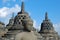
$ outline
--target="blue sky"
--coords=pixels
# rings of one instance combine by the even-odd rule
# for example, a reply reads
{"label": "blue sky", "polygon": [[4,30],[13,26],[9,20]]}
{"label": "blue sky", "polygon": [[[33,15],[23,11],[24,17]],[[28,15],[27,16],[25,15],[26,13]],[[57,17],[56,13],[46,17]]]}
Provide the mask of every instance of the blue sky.
{"label": "blue sky", "polygon": [[[25,11],[28,12],[31,17],[34,21],[34,24],[36,28],[39,28],[39,27],[41,23],[44,19],[45,15],[45,12],[49,12],[48,13],[49,18],[54,25],[56,31],[59,32],[60,32],[59,30],[60,26],[60,0],[24,0],[25,5]],[[6,25],[8,23],[10,18],[11,18],[13,11],[15,16],[16,14],[18,14],[16,13],[20,11],[21,7],[21,3],[23,0],[0,0],[0,21],[4,22]],[[38,27],[36,27],[36,26],[37,26]]]}

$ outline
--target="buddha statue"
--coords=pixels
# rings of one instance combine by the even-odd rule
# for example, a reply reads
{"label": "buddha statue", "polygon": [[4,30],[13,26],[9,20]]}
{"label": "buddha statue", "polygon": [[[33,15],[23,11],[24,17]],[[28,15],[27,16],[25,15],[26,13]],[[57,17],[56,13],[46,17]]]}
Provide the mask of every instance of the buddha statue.
{"label": "buddha statue", "polygon": [[32,30],[34,29],[32,29],[32,25],[29,21],[25,21],[25,23],[23,20],[24,24],[24,32],[19,33],[15,36],[15,40],[37,40],[37,37]]}

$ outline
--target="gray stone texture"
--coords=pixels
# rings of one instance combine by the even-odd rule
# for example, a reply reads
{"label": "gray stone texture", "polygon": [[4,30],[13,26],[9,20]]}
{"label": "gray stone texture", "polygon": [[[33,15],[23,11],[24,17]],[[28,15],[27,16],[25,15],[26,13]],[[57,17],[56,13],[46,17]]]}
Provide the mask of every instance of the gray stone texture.
{"label": "gray stone texture", "polygon": [[48,18],[48,13],[46,12],[45,16],[45,20],[43,20],[43,22],[41,24],[41,29],[38,33],[36,30],[33,26],[33,21],[27,12],[25,12],[24,7],[24,2],[22,2],[21,9],[20,13],[19,11],[18,13],[14,18],[14,14],[13,14],[11,19],[10,19],[8,24],[7,24],[5,28],[5,24],[1,22],[0,23],[0,40],[60,40],[60,36],[58,34],[54,29],[52,22],[50,22],[50,20]]}

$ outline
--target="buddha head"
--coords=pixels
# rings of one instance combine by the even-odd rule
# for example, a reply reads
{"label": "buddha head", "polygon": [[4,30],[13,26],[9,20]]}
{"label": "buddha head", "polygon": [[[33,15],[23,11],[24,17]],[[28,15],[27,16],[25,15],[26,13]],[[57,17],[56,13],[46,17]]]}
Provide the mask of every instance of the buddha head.
{"label": "buddha head", "polygon": [[26,31],[30,31],[29,32],[33,30],[33,23],[30,21],[25,21],[23,22],[24,26],[24,30]]}

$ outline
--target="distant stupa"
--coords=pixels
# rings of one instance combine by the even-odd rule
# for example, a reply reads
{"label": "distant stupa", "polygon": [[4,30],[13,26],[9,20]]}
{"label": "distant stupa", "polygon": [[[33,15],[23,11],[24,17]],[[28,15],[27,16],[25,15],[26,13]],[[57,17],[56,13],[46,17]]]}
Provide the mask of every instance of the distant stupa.
{"label": "distant stupa", "polygon": [[48,18],[48,13],[46,11],[45,16],[45,20],[43,20],[43,22],[41,24],[41,28],[39,33],[43,36],[45,40],[59,40],[58,36],[59,38],[58,34],[54,29],[52,22],[50,22],[50,20]]}

